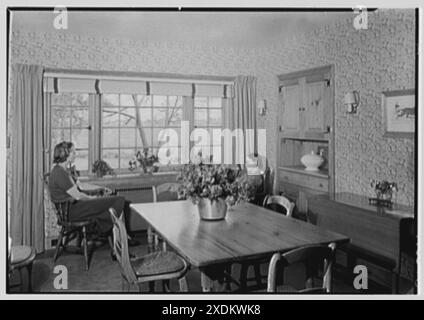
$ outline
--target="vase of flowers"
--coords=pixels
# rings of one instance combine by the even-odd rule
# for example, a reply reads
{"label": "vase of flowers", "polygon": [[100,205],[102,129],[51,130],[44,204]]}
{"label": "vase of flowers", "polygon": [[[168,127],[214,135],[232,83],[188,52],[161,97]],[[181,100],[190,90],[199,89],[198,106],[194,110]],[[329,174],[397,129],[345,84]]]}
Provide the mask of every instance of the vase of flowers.
{"label": "vase of flowers", "polygon": [[177,179],[180,184],[179,192],[180,196],[190,199],[197,206],[200,218],[203,220],[220,220],[225,219],[228,206],[232,206],[242,201],[250,200],[253,195],[254,189],[248,181],[246,171],[242,170],[240,166],[236,168],[226,165],[206,164],[202,162],[198,164],[188,164],[184,166]]}
{"label": "vase of flowers", "polygon": [[109,174],[111,175],[115,175],[115,173],[113,169],[111,167],[106,161],[99,159],[94,162],[92,168],[92,172],[96,174],[97,177],[101,178],[105,175]]}
{"label": "vase of flowers", "polygon": [[391,202],[393,194],[397,189],[397,184],[394,182],[390,182],[386,180],[378,181],[380,180],[372,180],[370,185],[374,188],[376,195],[377,199],[389,202]]}
{"label": "vase of flowers", "polygon": [[154,172],[157,172],[159,168],[158,166],[158,162],[159,160],[158,156],[150,152],[149,153],[149,148],[144,148],[143,151],[138,151],[134,158],[133,159],[129,161],[129,170],[133,171],[135,169],[138,167],[142,168],[142,169],[144,173],[148,173],[150,174]]}

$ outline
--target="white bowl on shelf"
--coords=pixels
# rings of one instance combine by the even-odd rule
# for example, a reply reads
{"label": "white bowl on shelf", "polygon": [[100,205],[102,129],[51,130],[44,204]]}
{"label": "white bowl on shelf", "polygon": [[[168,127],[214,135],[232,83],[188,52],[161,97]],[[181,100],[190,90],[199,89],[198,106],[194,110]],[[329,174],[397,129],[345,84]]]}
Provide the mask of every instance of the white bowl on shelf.
{"label": "white bowl on shelf", "polygon": [[305,166],[305,170],[308,171],[319,171],[319,167],[323,164],[324,160],[320,155],[315,154],[315,152],[314,151],[310,151],[312,152],[301,157],[301,163]]}

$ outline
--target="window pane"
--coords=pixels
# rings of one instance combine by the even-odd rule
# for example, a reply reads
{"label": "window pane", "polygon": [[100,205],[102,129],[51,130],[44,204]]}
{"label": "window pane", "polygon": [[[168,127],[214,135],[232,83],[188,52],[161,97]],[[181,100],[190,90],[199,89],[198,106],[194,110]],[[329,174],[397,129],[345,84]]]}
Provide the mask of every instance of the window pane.
{"label": "window pane", "polygon": [[136,135],[137,133],[135,128],[133,129],[121,129],[120,134],[120,147],[129,147],[136,148]]}
{"label": "window pane", "polygon": [[[159,162],[163,163],[163,162],[167,163],[178,164],[179,163],[180,155],[180,148],[176,147],[169,147],[167,148],[166,149],[166,157],[159,157]],[[171,157],[171,158],[169,161],[168,158]]]}
{"label": "window pane", "polygon": [[75,164],[78,171],[85,170],[85,171],[88,170],[88,150],[78,150],[77,152],[76,150],[76,155]]}
{"label": "window pane", "polygon": [[119,168],[119,153],[117,149],[114,149],[110,150],[103,150],[102,155],[102,159],[106,161],[111,167],[115,169]]}
{"label": "window pane", "polygon": [[222,114],[221,109],[210,109],[209,112],[209,125],[212,126],[218,126],[222,125]]}
{"label": "window pane", "polygon": [[51,97],[51,104],[54,105],[68,105],[68,106],[72,105],[72,94],[70,93],[60,93],[56,94],[52,94]]}
{"label": "window pane", "polygon": [[103,108],[102,115],[103,128],[104,127],[118,127],[119,125],[119,109],[117,108]]}
{"label": "window pane", "polygon": [[[156,109],[156,107],[153,111],[153,125],[156,126],[161,126],[161,127],[165,126],[165,122],[167,110],[169,111],[169,110],[164,108]],[[168,115],[169,117],[169,112]]]}
{"label": "window pane", "polygon": [[74,144],[76,149],[80,148],[85,149],[87,148],[88,150],[88,138],[89,134],[87,129],[72,129],[72,136],[71,140]]}
{"label": "window pane", "polygon": [[81,93],[79,94],[72,94],[72,105],[75,106],[88,106],[89,102],[89,96],[90,95]]}
{"label": "window pane", "polygon": [[[179,128],[168,128],[166,129],[174,130],[176,135],[173,142],[169,136],[164,134],[164,132],[160,132],[166,128],[156,128],[153,130],[154,134],[154,146],[160,146],[166,143],[171,146],[180,146],[181,133],[181,129]],[[159,142],[159,140],[165,140],[165,142]]]}
{"label": "window pane", "polygon": [[77,108],[72,110],[72,126],[83,127],[87,127],[88,125],[88,108]]}
{"label": "window pane", "polygon": [[119,147],[119,129],[104,129],[103,132],[102,141],[103,147],[107,148],[112,147]]}
{"label": "window pane", "polygon": [[221,108],[222,106],[222,99],[217,97],[210,97],[209,100],[209,107],[214,108]]}
{"label": "window pane", "polygon": [[120,121],[121,127],[125,127],[126,126],[131,127],[135,127],[136,126],[135,115],[135,108],[121,108],[120,111]]}
{"label": "window pane", "polygon": [[155,95],[154,97],[153,95],[153,106],[156,107],[166,107],[168,105],[167,100],[167,96],[159,96]]}
{"label": "window pane", "polygon": [[197,126],[202,127],[207,126],[207,109],[195,109],[194,112],[194,125]]}
{"label": "window pane", "polygon": [[154,128],[153,131],[153,146],[158,146],[163,144],[161,142],[159,145],[159,137],[162,137],[163,135],[162,133],[160,136],[161,130],[164,128]]}
{"label": "window pane", "polygon": [[135,150],[131,149],[121,149],[120,156],[120,168],[123,169],[128,169],[129,167],[129,162],[136,154]]}
{"label": "window pane", "polygon": [[140,118],[141,122],[141,123],[143,127],[152,126],[152,112],[151,108],[138,108],[135,110],[136,116],[138,112],[138,114]]}
{"label": "window pane", "polygon": [[139,130],[137,130],[136,141],[138,150],[140,150],[145,147],[151,147],[152,145],[152,129],[150,128],[143,128],[142,133],[143,131],[146,139],[146,143],[148,144],[144,145],[140,135]]}
{"label": "window pane", "polygon": [[119,106],[119,95],[115,94],[103,94],[102,97],[102,102],[101,100],[102,106]]}
{"label": "window pane", "polygon": [[182,115],[182,108],[174,108],[170,111],[169,122],[169,126],[179,126],[181,125]]}
{"label": "window pane", "polygon": [[207,97],[195,97],[194,102],[194,106],[196,107],[200,107],[204,108],[208,106],[207,99]]}
{"label": "window pane", "polygon": [[182,96],[169,96],[169,106],[174,107],[182,107],[182,100],[183,102]]}
{"label": "window pane", "polygon": [[69,127],[70,127],[71,112],[72,108],[58,107],[52,107],[51,114],[51,124],[52,128]]}
{"label": "window pane", "polygon": [[135,104],[132,95],[123,94],[121,95],[120,96],[120,105],[123,106],[135,106]]}
{"label": "window pane", "polygon": [[69,141],[71,140],[70,133],[70,129],[52,129],[51,132],[51,146],[53,151],[54,149],[54,147],[59,143],[63,141]]}
{"label": "window pane", "polygon": [[139,106],[150,107],[152,106],[152,96],[148,95],[138,95],[137,97]]}

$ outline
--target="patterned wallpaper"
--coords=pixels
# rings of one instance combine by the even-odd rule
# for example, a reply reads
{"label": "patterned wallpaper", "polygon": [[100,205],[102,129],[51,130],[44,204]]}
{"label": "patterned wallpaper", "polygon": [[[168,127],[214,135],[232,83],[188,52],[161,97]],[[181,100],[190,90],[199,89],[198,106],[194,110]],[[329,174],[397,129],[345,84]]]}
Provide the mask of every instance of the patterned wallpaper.
{"label": "patterned wallpaper", "polygon": [[[383,130],[381,100],[381,92],[415,87],[415,16],[413,10],[381,10],[368,16],[368,30],[356,30],[353,26],[353,16],[309,33],[295,36],[288,41],[279,43],[263,51],[263,64],[258,68],[259,86],[266,98],[270,99],[271,111],[262,121],[272,123],[276,117],[278,97],[270,92],[277,92],[277,82],[270,74],[281,74],[293,71],[331,64],[335,65],[335,120],[336,192],[346,191],[370,196],[374,195],[370,185],[370,179],[385,179],[398,182],[399,190],[396,195],[396,201],[410,205],[414,204],[414,139],[383,138]],[[358,89],[361,100],[358,113],[354,115],[345,113],[343,102],[344,93]],[[272,130],[268,135],[267,145],[275,146],[275,135]],[[275,158],[273,149],[269,149],[268,157]]]}
{"label": "patterned wallpaper", "polygon": [[[336,150],[336,192],[348,191],[361,194],[373,195],[368,182],[374,178],[397,181],[399,186],[396,201],[410,205],[414,204],[414,141],[410,139],[383,138],[380,92],[414,87],[415,71],[414,61],[415,25],[414,10],[382,10],[368,15],[368,30],[357,30],[353,26],[353,16],[322,27],[311,32],[295,35],[289,39],[283,39],[272,46],[249,49],[184,44],[171,42],[140,42],[125,39],[95,38],[88,36],[70,34],[65,31],[39,34],[35,31],[12,30],[10,51],[11,63],[41,64],[46,67],[77,69],[129,71],[231,76],[242,75],[252,75],[258,77],[258,99],[266,99],[269,111],[265,117],[258,117],[258,127],[267,129],[267,156],[272,166],[275,166],[276,116],[278,109],[278,90],[277,75],[293,71],[331,64],[335,64],[336,114],[335,140]],[[362,96],[358,114],[352,115],[344,113],[343,98],[346,91],[358,90]]]}

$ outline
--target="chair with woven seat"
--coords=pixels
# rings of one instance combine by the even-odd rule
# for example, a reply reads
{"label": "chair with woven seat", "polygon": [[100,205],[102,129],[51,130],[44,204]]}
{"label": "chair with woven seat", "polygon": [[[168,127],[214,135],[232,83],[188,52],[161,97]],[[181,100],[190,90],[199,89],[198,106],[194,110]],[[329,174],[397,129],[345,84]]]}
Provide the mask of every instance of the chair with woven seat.
{"label": "chair with woven seat", "polygon": [[[15,287],[16,286],[20,286],[21,292],[32,292],[32,282],[31,278],[32,272],[32,266],[36,256],[35,248],[28,246],[12,246],[9,253],[9,274],[16,270],[19,271],[20,283],[14,285],[10,285],[9,288]],[[27,269],[27,275],[28,279],[27,290],[24,289],[24,285],[23,280],[22,271],[23,267]]]}
{"label": "chair with woven seat", "polygon": [[[153,202],[164,201],[170,201],[181,200],[179,193],[178,195],[179,183],[164,183],[159,185],[152,187],[153,193]],[[159,250],[159,243],[162,242],[162,250],[165,251],[167,250],[166,243],[164,240],[159,237],[149,225],[147,230],[148,234],[148,239],[149,251],[152,252]]]}
{"label": "chair with woven seat", "polygon": [[[57,224],[61,227],[53,259],[56,261],[61,253],[61,249],[66,250],[70,241],[71,241],[77,237],[82,240],[82,246],[85,262],[85,270],[88,271],[89,269],[90,256],[88,248],[88,243],[87,234],[90,229],[94,229],[95,225],[95,221],[91,219],[75,221],[69,221],[69,214],[70,204],[75,200],[71,198],[60,201],[53,201],[51,198],[48,186],[48,174],[43,177],[44,183],[45,199],[51,204],[50,207],[55,211],[57,219]],[[77,246],[80,251],[80,244],[78,240]]]}
{"label": "chair with woven seat", "polygon": [[[260,272],[260,265],[270,261],[267,259],[262,259],[258,260],[248,261],[242,263],[240,273],[240,279],[239,281],[241,286],[240,289],[242,291],[246,289],[248,281],[255,280],[258,287],[262,287],[262,279],[263,277]],[[279,195],[267,195],[264,199],[263,203],[263,207],[279,212],[283,209],[287,217],[292,217],[293,210],[296,205],[283,196]],[[254,278],[249,278],[247,277],[250,265],[254,267]]]}
{"label": "chair with woven seat", "polygon": [[[333,243],[328,246],[318,245],[304,247],[292,250],[283,254],[275,253],[270,260],[268,275],[267,291],[272,292],[291,293],[320,294],[331,293],[332,291],[332,268],[335,257],[335,246]],[[278,271],[280,267],[284,273],[285,268],[300,263],[305,264],[306,269],[306,288],[304,289],[298,290],[288,284],[277,285]],[[315,277],[317,273],[317,267],[323,262],[322,283],[320,286],[315,286]],[[284,278],[284,275],[280,273],[280,278]]]}
{"label": "chair with woven seat", "polygon": [[165,291],[169,291],[169,280],[178,279],[180,290],[184,292],[188,291],[187,283],[185,275],[189,267],[186,261],[175,253],[166,251],[161,251],[155,252],[139,257],[130,260],[128,248],[126,228],[121,218],[117,217],[116,212],[113,208],[109,209],[113,223],[113,248],[121,270],[123,291],[129,291],[131,285],[137,285],[141,292],[143,283],[148,283],[150,291],[154,291],[154,281],[163,281]]}

